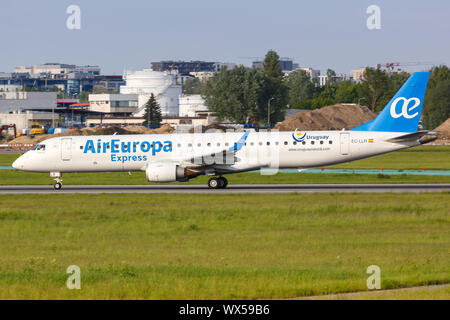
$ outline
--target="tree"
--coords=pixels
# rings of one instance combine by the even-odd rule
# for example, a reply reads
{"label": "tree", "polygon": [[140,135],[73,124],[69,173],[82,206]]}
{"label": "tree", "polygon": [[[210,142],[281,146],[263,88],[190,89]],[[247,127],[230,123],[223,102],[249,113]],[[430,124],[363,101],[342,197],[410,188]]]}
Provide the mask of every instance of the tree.
{"label": "tree", "polygon": [[215,114],[221,121],[225,119],[239,123],[247,123],[252,119],[258,122],[258,107],[261,94],[264,87],[264,75],[262,71],[258,69],[250,69],[243,66],[239,66],[231,70],[223,69],[207,82],[204,92],[205,98],[205,102],[209,109],[215,112]]}
{"label": "tree", "polygon": [[301,100],[312,99],[314,94],[314,86],[309,77],[307,73],[303,70],[297,70],[292,72],[286,77],[284,81],[288,91],[288,101],[291,106],[293,106]]}
{"label": "tree", "polygon": [[288,98],[288,89],[285,85],[283,79],[283,73],[279,63],[279,56],[274,50],[269,50],[266,55],[263,63],[265,80],[264,83],[264,88],[258,102],[259,111],[258,116],[259,119],[266,119],[270,126],[284,119],[284,114]]}
{"label": "tree", "polygon": [[428,129],[434,129],[450,117],[450,69],[446,66],[440,66],[432,69],[430,75],[424,103],[423,118],[424,125]]}
{"label": "tree", "polygon": [[364,73],[364,77],[362,81],[362,92],[364,96],[367,100],[369,104],[370,109],[374,112],[378,110],[381,106],[380,102],[380,98],[386,93],[388,86],[388,77],[387,73],[378,69],[376,70],[372,68],[367,67]]}
{"label": "tree", "polygon": [[350,81],[342,81],[336,84],[336,89],[334,99],[337,103],[354,103],[358,102],[358,91],[357,84],[353,83]]}
{"label": "tree", "polygon": [[194,78],[192,79],[188,79],[184,81],[182,90],[184,94],[202,94],[203,91],[205,86],[205,82],[202,81],[198,78]]}
{"label": "tree", "polygon": [[159,105],[155,98],[154,94],[152,93],[148,101],[145,106],[144,121],[143,125],[160,125],[162,118],[161,110]]}
{"label": "tree", "polygon": [[380,109],[387,105],[392,98],[403,85],[407,80],[410,76],[410,74],[406,72],[395,72],[387,76],[387,85],[378,102],[378,105]]}
{"label": "tree", "polygon": [[86,91],[82,91],[78,96],[78,98],[80,101],[81,102],[85,102],[89,101],[89,96],[90,92]]}
{"label": "tree", "polygon": [[27,92],[42,92],[45,91],[41,88],[35,87],[30,87],[24,86],[26,87],[23,87],[22,91]]}
{"label": "tree", "polygon": [[104,87],[100,87],[100,86],[98,87],[94,87],[93,92],[93,94],[112,94],[117,93],[117,90],[115,89],[109,89]]}
{"label": "tree", "polygon": [[280,59],[278,55],[275,51],[271,50],[269,50],[266,55],[263,63],[263,67],[264,73],[267,77],[271,78],[282,79],[283,77],[283,73],[281,67],[279,63],[279,59]]}
{"label": "tree", "polygon": [[334,77],[336,76],[336,72],[335,71],[331,69],[327,69],[326,76],[327,76],[327,80],[326,85],[331,85],[336,82],[335,81]]}
{"label": "tree", "polygon": [[48,91],[49,92],[59,92],[62,90],[56,86],[52,86]]}

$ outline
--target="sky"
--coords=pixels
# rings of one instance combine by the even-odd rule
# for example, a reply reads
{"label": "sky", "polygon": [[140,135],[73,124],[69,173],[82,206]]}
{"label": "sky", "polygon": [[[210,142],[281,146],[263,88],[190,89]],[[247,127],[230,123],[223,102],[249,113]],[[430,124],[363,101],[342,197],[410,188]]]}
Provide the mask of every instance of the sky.
{"label": "sky", "polygon": [[[349,73],[351,69],[389,62],[414,62],[450,64],[450,0],[323,0],[319,1],[285,0],[239,0],[218,1],[214,0],[113,0],[2,0],[0,8],[0,72],[12,72],[16,66],[56,62],[81,65],[100,65],[103,74],[122,74],[124,70],[134,70],[151,67],[151,61],[170,60],[201,60],[239,63],[250,66],[253,57],[263,58],[267,51],[273,49],[282,57],[290,57],[302,67],[310,67],[324,71],[329,67],[339,73]],[[370,15],[365,12],[370,5],[377,5],[380,9],[381,29],[369,30],[366,22]],[[81,11],[80,29],[69,30],[65,24],[71,14],[65,12],[70,5],[77,5]],[[421,70],[429,66],[421,65],[412,68]]]}

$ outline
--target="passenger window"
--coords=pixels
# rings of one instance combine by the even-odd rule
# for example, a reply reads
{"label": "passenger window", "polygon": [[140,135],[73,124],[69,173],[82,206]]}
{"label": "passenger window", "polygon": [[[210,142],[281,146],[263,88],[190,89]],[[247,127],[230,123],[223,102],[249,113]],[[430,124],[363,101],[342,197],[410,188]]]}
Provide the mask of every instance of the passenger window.
{"label": "passenger window", "polygon": [[320,141],[321,146],[323,143],[323,141]]}
{"label": "passenger window", "polygon": [[332,141],[330,139],[329,144],[332,144]]}
{"label": "passenger window", "polygon": [[286,141],[285,140],[284,145],[288,145],[288,142]]}
{"label": "passenger window", "polygon": [[295,141],[294,140],[293,145],[296,145],[298,143]]}
{"label": "passenger window", "polygon": [[270,144],[270,142],[267,142],[267,146],[271,145]]}
{"label": "passenger window", "polygon": [[83,150],[83,146],[80,146],[80,150]]}
{"label": "passenger window", "polygon": [[307,143],[304,141],[303,140],[302,145],[305,145]]}
{"label": "passenger window", "polygon": [[311,141],[311,144],[314,145],[316,143],[313,141]]}
{"label": "passenger window", "polygon": [[45,151],[45,145],[39,144],[37,148],[37,151]]}

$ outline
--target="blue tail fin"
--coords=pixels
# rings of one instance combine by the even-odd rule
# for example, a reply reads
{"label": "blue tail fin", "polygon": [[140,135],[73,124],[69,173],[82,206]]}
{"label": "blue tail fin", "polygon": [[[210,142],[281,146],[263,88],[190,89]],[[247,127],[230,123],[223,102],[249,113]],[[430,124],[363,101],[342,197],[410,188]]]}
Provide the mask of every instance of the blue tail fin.
{"label": "blue tail fin", "polygon": [[397,132],[415,132],[417,131],[423,104],[426,89],[429,76],[429,72],[416,72],[409,77],[409,78],[395,95],[376,118],[371,121],[352,129],[354,131],[374,131]]}

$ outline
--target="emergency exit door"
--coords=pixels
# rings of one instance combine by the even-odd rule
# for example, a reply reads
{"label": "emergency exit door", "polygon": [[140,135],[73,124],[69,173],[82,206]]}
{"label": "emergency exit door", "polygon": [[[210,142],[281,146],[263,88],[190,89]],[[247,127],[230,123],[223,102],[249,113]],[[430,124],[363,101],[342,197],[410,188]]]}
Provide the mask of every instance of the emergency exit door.
{"label": "emergency exit door", "polygon": [[61,156],[63,161],[69,161],[71,160],[72,152],[72,138],[62,138],[61,141]]}
{"label": "emergency exit door", "polygon": [[350,133],[346,132],[342,132],[341,134],[340,132],[340,153],[343,155],[348,155],[349,153],[349,145],[350,141],[349,137]]}

